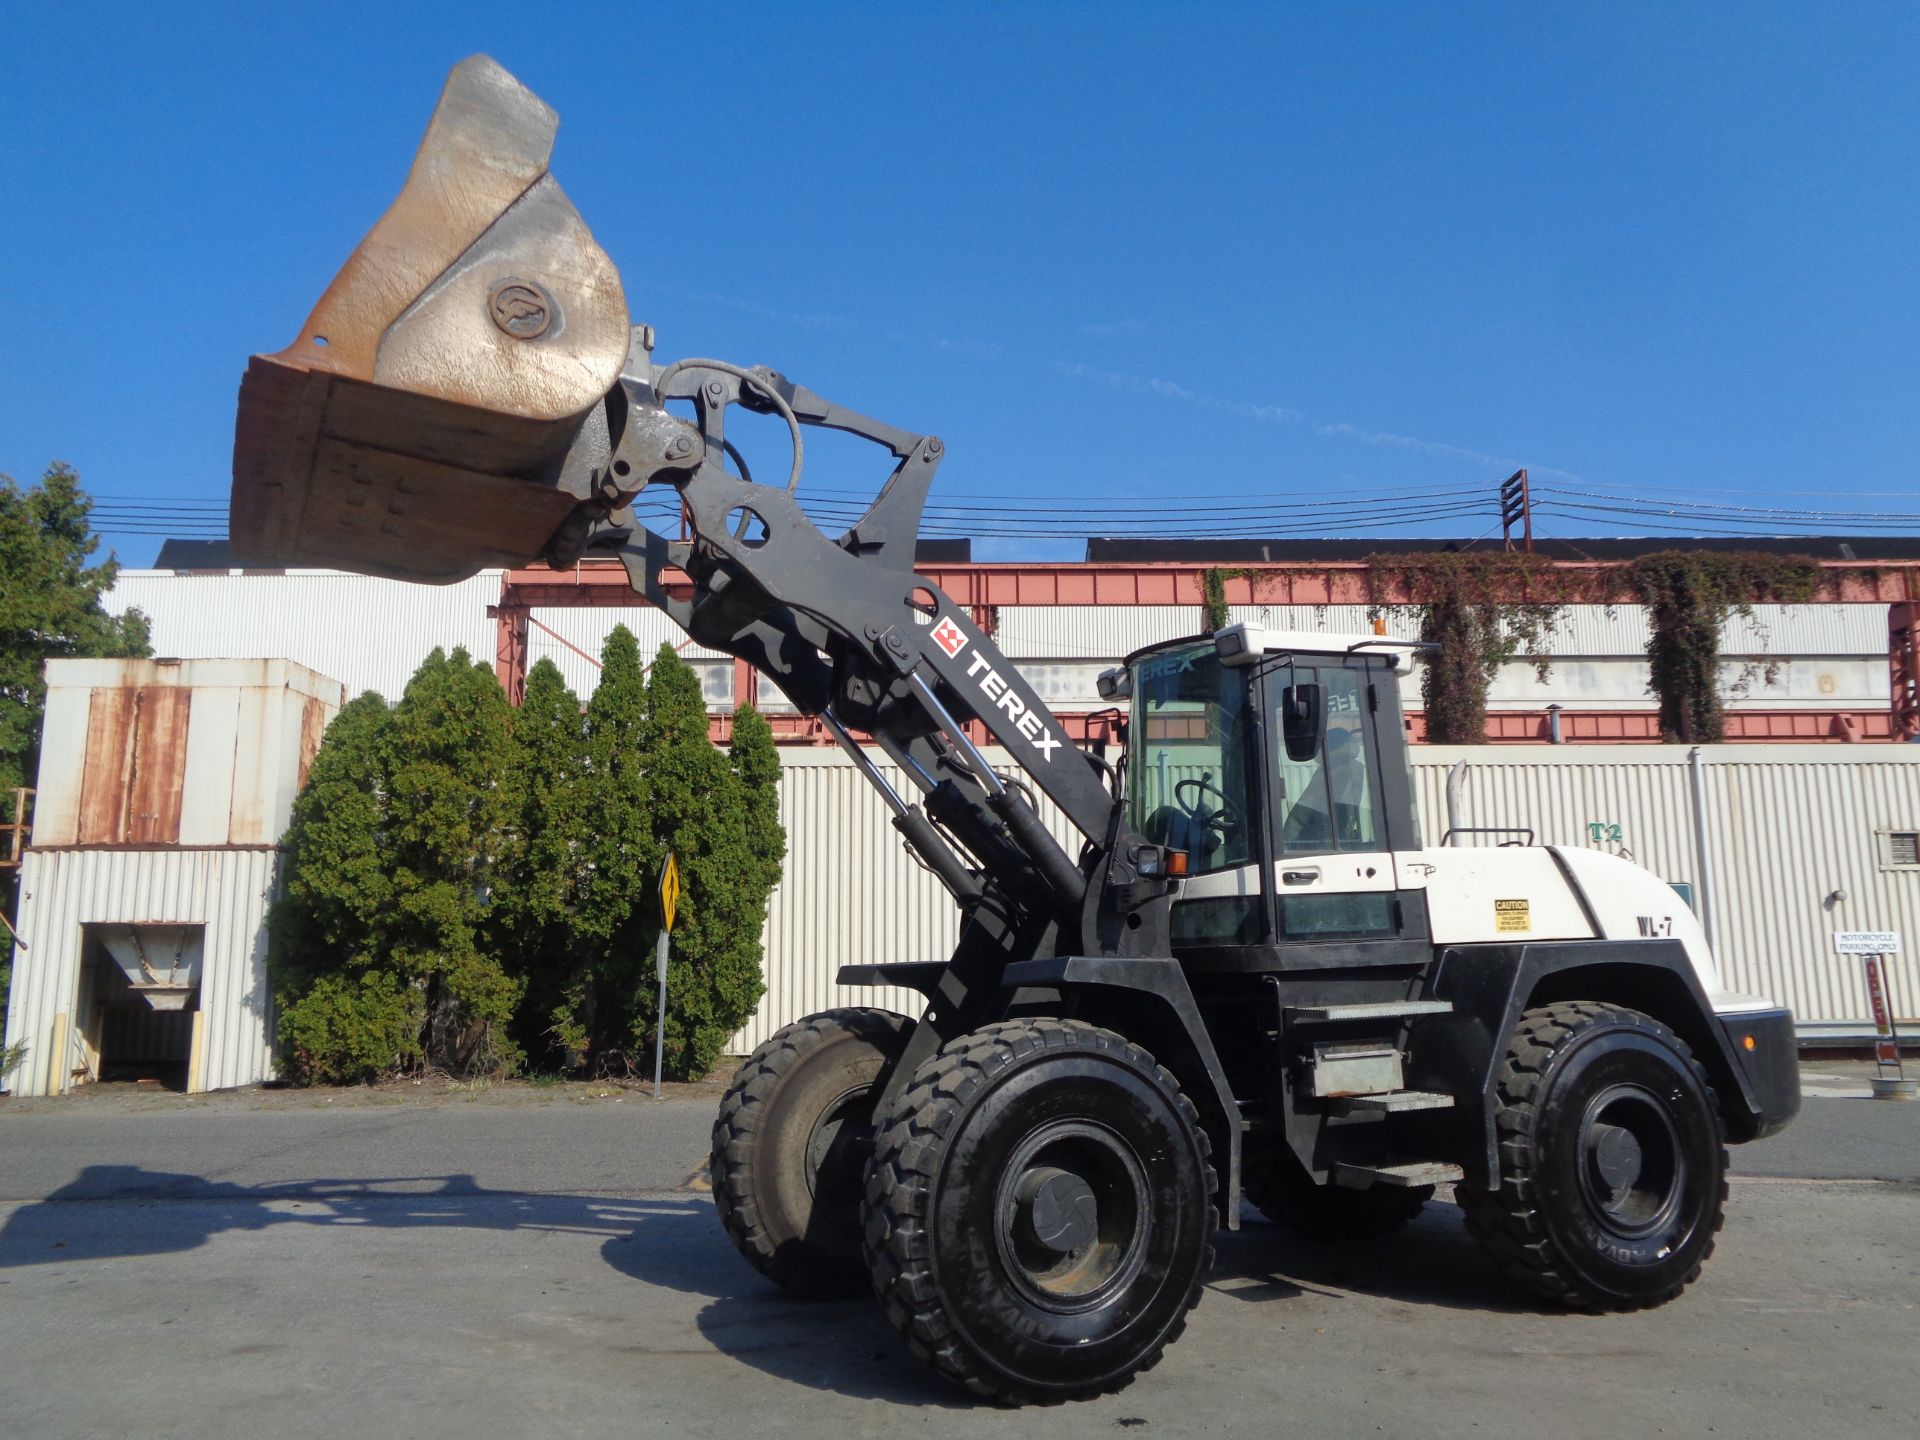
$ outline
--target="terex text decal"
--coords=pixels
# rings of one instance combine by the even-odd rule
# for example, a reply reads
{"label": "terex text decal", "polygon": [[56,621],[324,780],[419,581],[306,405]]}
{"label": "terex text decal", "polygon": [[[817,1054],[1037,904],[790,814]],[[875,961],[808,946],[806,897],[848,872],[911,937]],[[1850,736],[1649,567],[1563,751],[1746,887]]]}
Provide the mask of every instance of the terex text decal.
{"label": "terex text decal", "polygon": [[[1059,748],[1062,742],[1050,733],[1039,712],[1032,710],[1013,692],[986,656],[976,652],[968,667],[968,678],[974,681],[990,707],[1004,711],[1021,737],[1040,753],[1040,758],[1050,763],[1053,751]],[[933,629],[932,638],[949,657],[956,657],[968,641],[950,617],[943,617]]]}

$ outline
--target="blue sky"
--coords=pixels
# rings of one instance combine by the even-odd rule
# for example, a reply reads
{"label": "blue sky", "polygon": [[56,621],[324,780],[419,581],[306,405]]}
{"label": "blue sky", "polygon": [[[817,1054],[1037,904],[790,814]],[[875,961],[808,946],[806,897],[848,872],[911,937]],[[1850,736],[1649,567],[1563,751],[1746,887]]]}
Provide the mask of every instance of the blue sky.
{"label": "blue sky", "polygon": [[[249,352],[283,347],[339,264],[398,189],[448,67],[473,51],[492,53],[560,112],[554,171],[624,275],[634,316],[658,327],[661,351],[769,364],[854,407],[948,441],[937,499],[992,518],[1012,502],[1085,506],[1090,533],[1130,506],[1205,510],[1211,496],[1351,499],[1492,487],[1517,464],[1571,491],[1736,503],[1914,509],[1920,416],[1920,9],[1910,4],[1690,5],[672,5],[111,6],[14,2],[0,49],[0,244],[13,302],[0,312],[0,470],[29,481],[58,457],[115,500],[218,500],[226,494],[235,385]],[[826,445],[809,478],[837,489],[876,485],[882,472],[850,448]],[[1078,555],[1068,541],[996,541],[975,553],[1010,558]],[[1627,517],[1543,523],[1550,534],[1632,533]],[[122,536],[122,560],[149,561],[158,541]]]}

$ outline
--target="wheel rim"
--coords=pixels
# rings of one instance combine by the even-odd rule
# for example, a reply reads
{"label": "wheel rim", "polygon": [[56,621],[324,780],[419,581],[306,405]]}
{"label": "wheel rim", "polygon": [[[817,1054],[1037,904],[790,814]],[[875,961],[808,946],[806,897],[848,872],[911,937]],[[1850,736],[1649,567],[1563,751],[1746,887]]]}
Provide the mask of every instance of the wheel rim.
{"label": "wheel rim", "polygon": [[1070,1314],[1095,1308],[1134,1279],[1143,1263],[1152,1220],[1145,1170],[1130,1144],[1103,1125],[1064,1121],[1043,1126],[1023,1141],[1002,1173],[995,1206],[997,1247],[1012,1284],[1030,1301],[1053,1313]]}
{"label": "wheel rim", "polygon": [[1654,1092],[1638,1085],[1620,1084],[1598,1091],[1586,1105],[1579,1132],[1578,1181],[1589,1212],[1606,1231],[1623,1240],[1640,1240],[1669,1226],[1681,1207],[1686,1189],[1687,1165],[1677,1126],[1664,1102]]}
{"label": "wheel rim", "polygon": [[848,1089],[822,1109],[809,1134],[806,1150],[805,1174],[810,1194],[833,1216],[844,1218],[843,1228],[858,1230],[855,1214],[863,1188],[866,1142],[871,1128],[872,1086],[862,1085]]}

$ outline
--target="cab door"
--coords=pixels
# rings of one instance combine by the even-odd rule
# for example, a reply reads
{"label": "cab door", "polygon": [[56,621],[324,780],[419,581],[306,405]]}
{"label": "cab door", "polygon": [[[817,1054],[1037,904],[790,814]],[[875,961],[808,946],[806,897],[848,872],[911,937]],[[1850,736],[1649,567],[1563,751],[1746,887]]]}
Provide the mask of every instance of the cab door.
{"label": "cab door", "polygon": [[[1355,655],[1275,668],[1266,677],[1260,712],[1274,721],[1266,726],[1264,775],[1272,861],[1273,941],[1281,968],[1323,968],[1358,965],[1420,963],[1430,955],[1424,893],[1399,889],[1393,851],[1416,848],[1398,689],[1390,663],[1382,656]],[[1325,709],[1325,733],[1316,754],[1302,762],[1288,758],[1278,719],[1288,686],[1319,684]]]}

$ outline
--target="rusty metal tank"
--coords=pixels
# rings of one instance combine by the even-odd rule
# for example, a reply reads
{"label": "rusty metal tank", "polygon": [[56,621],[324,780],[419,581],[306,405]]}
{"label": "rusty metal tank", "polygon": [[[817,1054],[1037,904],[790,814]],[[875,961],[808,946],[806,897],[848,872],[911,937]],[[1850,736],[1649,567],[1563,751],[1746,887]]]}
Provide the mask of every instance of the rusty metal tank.
{"label": "rusty metal tank", "polygon": [[403,190],[326,290],[292,345],[251,359],[242,382],[235,442],[230,534],[235,557],[247,565],[330,567],[413,581],[452,582],[491,565],[523,564],[536,557],[585,493],[567,458],[605,422],[599,408],[626,361],[629,319],[619,275],[547,169],[557,122],[554,112],[490,58],[475,55],[451,72]]}

